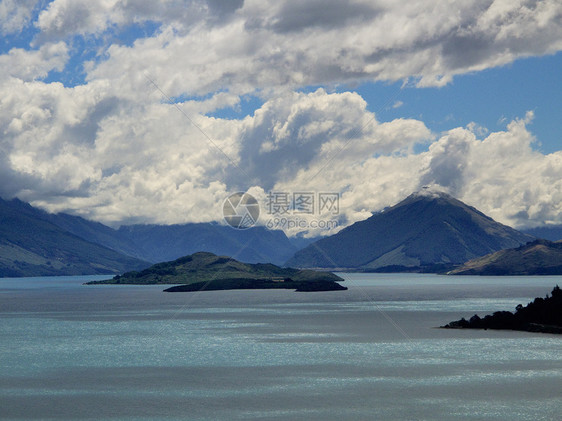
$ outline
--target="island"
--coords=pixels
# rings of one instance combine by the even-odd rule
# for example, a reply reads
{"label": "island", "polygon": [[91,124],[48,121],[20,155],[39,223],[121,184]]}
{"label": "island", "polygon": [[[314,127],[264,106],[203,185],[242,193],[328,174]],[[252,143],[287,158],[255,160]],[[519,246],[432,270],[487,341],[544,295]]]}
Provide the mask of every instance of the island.
{"label": "island", "polygon": [[339,291],[348,289],[337,282],[344,282],[344,279],[330,272],[280,267],[269,263],[244,263],[227,256],[220,256],[207,252],[198,252],[169,262],[158,263],[144,270],[127,272],[106,280],[86,282],[86,285],[112,284],[119,285],[127,284],[144,285],[165,284],[174,285],[164,291],[169,292],[185,292],[207,290],[249,289],[292,289],[299,292],[326,291]]}
{"label": "island", "polygon": [[536,298],[526,306],[517,305],[515,313],[507,311],[499,311],[481,318],[477,315],[472,316],[469,320],[463,319],[451,322],[441,328],[466,329],[502,329],[561,334],[562,332],[562,291],[558,285],[552,290],[551,295],[544,298]]}

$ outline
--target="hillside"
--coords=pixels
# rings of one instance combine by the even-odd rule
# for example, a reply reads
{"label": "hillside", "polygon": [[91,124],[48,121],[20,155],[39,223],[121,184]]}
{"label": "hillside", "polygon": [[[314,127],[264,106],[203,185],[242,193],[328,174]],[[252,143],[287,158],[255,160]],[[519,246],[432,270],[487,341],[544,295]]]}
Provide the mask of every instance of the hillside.
{"label": "hillside", "polygon": [[45,213],[34,208],[18,200],[6,201],[0,199],[0,277],[103,274],[118,273],[134,269],[141,269],[147,266],[147,262],[121,254],[110,249],[87,241],[64,230],[44,218]]}
{"label": "hillside", "polygon": [[424,189],[411,195],[398,204],[363,221],[358,222],[329,237],[318,241],[299,251],[286,264],[295,267],[341,268],[370,271],[431,271],[440,270],[492,252],[526,243],[534,238],[495,221],[474,208],[444,193]]}
{"label": "hillside", "polygon": [[[129,272],[104,281],[94,281],[87,284],[176,284],[193,285],[193,287],[180,289],[186,291],[199,290],[201,285],[209,289],[241,289],[286,288],[297,289],[296,285],[321,283],[326,287],[334,288],[336,286],[327,284],[344,281],[340,277],[332,273],[281,267],[271,264],[250,264],[241,262],[226,256],[218,256],[212,253],[204,252],[198,252],[170,262],[159,263],[141,271]],[[318,290],[313,287],[307,290]],[[178,291],[177,287],[171,291]],[[283,284],[287,281],[291,284]]]}
{"label": "hillside", "polygon": [[525,245],[516,248],[503,250],[475,259],[469,261],[460,267],[453,270],[447,273],[453,275],[562,275],[562,242],[553,242],[546,240],[536,240]]}

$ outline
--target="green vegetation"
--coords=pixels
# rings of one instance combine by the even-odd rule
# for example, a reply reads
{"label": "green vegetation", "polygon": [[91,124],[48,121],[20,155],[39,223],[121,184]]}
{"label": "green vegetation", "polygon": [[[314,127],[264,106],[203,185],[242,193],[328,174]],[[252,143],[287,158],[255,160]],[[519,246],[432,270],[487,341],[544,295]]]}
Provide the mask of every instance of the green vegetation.
{"label": "green vegetation", "polygon": [[450,328],[489,329],[506,329],[550,333],[562,333],[562,291],[558,285],[553,289],[550,297],[547,295],[544,299],[539,297],[524,307],[520,303],[516,308],[516,312],[502,311],[496,312],[483,318],[476,315],[467,320],[463,318],[460,320],[451,322],[442,328]]}
{"label": "green vegetation", "polygon": [[87,284],[175,284],[194,285],[190,289],[184,286],[184,290],[197,290],[206,284],[205,289],[225,289],[270,288],[289,288],[281,284],[291,283],[291,288],[312,290],[313,286],[303,284],[323,283],[324,287],[336,290],[337,286],[325,284],[344,281],[341,277],[329,272],[319,272],[311,270],[300,270],[292,268],[282,268],[272,264],[251,264],[243,263],[226,256],[220,256],[207,252],[198,252],[170,262],[158,263],[144,270],[128,272],[108,280],[91,282]]}

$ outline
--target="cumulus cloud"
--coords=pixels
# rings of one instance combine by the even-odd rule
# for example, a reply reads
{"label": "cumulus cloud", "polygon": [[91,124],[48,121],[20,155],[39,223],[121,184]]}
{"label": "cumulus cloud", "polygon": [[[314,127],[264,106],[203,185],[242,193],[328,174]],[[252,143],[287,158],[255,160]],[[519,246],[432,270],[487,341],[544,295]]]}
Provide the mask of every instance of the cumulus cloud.
{"label": "cumulus cloud", "polygon": [[37,1],[35,0],[2,0],[0,3],[0,34],[7,35],[21,32],[25,26],[27,26],[30,21],[33,10]]}
{"label": "cumulus cloud", "polygon": [[118,2],[117,0],[55,0],[49,4],[49,6],[39,14],[38,20],[36,25],[46,37],[65,37],[70,35],[98,33],[104,31],[112,23],[116,23],[121,20],[120,12],[114,8]]}
{"label": "cumulus cloud", "polygon": [[[0,196],[22,198],[53,211],[68,211],[113,224],[136,222],[168,223],[221,220],[221,204],[229,192],[247,189],[263,201],[269,191],[337,192],[340,196],[340,214],[312,215],[316,218],[335,218],[342,226],[363,219],[429,183],[441,187],[500,221],[518,226],[562,222],[562,152],[543,155],[533,147],[532,113],[508,123],[505,130],[492,132],[474,124],[435,134],[421,120],[400,118],[384,122],[368,109],[365,99],[355,92],[330,93],[330,87],[353,82],[407,80],[419,86],[442,86],[456,75],[507,64],[521,57],[553,53],[562,49],[562,6],[558,0],[540,1],[469,0],[455,3],[427,0],[421,2],[349,0],[343,1],[247,0],[233,1],[211,0],[178,1],[53,0],[39,14],[34,27],[38,32],[32,49],[14,48],[0,56]],[[61,71],[80,54],[73,46],[76,36],[95,40],[100,52],[85,66],[86,82],[77,86],[41,82],[52,70]],[[16,32],[29,23],[33,2],[17,12],[10,1],[0,3],[0,27],[3,34]],[[209,117],[214,110],[237,106],[245,94],[259,96],[264,104],[242,119]],[[155,23],[158,28],[152,35],[139,33],[133,43],[105,42],[129,27],[147,22]]]}
{"label": "cumulus cloud", "polygon": [[[366,218],[373,212],[395,203],[425,185],[431,185],[448,192],[476,207],[501,222],[518,227],[536,226],[545,223],[562,223],[562,151],[545,155],[533,149],[534,137],[527,127],[532,121],[533,115],[530,111],[525,117],[509,123],[505,131],[493,132],[479,139],[482,129],[471,125],[450,130],[434,141],[426,152],[381,155],[365,155],[361,158],[344,152],[328,166],[322,166],[320,161],[314,163],[307,169],[299,172],[293,179],[278,183],[273,189],[283,191],[329,191],[340,191],[342,214],[338,216],[342,226]],[[417,141],[422,142],[425,135],[421,131]],[[398,129],[402,123],[395,121]],[[321,229],[314,234],[323,234]]]}
{"label": "cumulus cloud", "polygon": [[467,165],[470,142],[475,137],[472,133],[460,128],[452,130],[438,141],[430,146],[427,156],[428,160],[426,167],[422,169],[421,179],[420,181],[421,185],[437,185],[446,189],[452,196],[458,196],[465,183],[465,169]]}
{"label": "cumulus cloud", "polygon": [[55,70],[62,71],[68,59],[68,48],[64,42],[59,42],[54,44],[50,43],[42,46],[37,50],[27,50],[19,48],[13,48],[6,54],[0,56],[0,70],[1,74],[0,79],[8,77],[29,81],[46,77],[51,70]]}
{"label": "cumulus cloud", "polygon": [[243,5],[243,0],[198,0],[186,1],[166,0],[155,1],[149,0],[122,1],[118,0],[53,0],[39,15],[36,25],[41,32],[39,39],[64,39],[77,35],[99,35],[109,29],[147,22],[155,22],[167,25],[169,24],[186,27],[203,22],[210,24],[224,21]]}
{"label": "cumulus cloud", "polygon": [[[17,195],[54,211],[64,210],[80,213],[87,217],[115,224],[142,221],[164,223],[221,220],[220,205],[229,192],[249,189],[263,201],[269,191],[296,192],[337,192],[340,196],[340,214],[313,215],[309,218],[335,218],[341,226],[366,218],[373,212],[395,203],[424,184],[437,185],[503,222],[518,226],[560,221],[562,196],[562,153],[544,155],[533,149],[534,136],[527,128],[533,113],[509,123],[505,131],[493,132],[482,138],[478,137],[482,130],[473,125],[448,131],[438,138],[419,120],[403,119],[381,122],[368,110],[362,97],[355,93],[328,93],[322,89],[309,93],[294,93],[267,101],[252,115],[238,121],[195,115],[191,119],[208,137],[204,136],[173,104],[149,102],[139,103],[115,97],[111,86],[100,82],[74,88],[10,80],[1,87],[0,128],[4,134],[0,143],[3,179],[11,181],[1,186],[3,196]],[[414,145],[428,143],[427,151],[416,154]],[[314,234],[327,233],[317,229]]]}
{"label": "cumulus cloud", "polygon": [[292,88],[309,85],[374,80],[394,80],[413,79],[420,86],[440,86],[451,81],[454,75],[507,64],[521,57],[553,53],[562,49],[562,5],[556,0],[538,2],[473,0],[451,4],[439,1],[405,2],[373,2],[361,1],[311,2],[248,0],[218,25],[208,25],[210,15],[199,14],[196,22],[163,22],[160,33],[153,37],[139,41],[132,47],[112,45],[107,52],[109,58],[92,67],[89,73],[90,80],[102,78],[135,89],[136,72],[147,70],[173,95],[184,93],[203,95],[220,89],[242,94],[277,88]]}

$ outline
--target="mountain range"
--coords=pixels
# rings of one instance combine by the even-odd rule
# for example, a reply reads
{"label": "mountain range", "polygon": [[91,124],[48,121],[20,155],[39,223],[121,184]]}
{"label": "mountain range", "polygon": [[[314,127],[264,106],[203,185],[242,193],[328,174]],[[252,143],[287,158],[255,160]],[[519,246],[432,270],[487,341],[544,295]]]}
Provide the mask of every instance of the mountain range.
{"label": "mountain range", "polygon": [[317,241],[297,252],[286,264],[296,267],[346,269],[370,271],[438,271],[461,264],[471,259],[504,249],[518,246],[533,240],[535,238],[499,223],[475,209],[445,193],[423,188],[395,205],[363,221],[357,222],[334,235]]}
{"label": "mountain range", "polygon": [[129,225],[115,229],[100,223],[64,213],[50,214],[17,199],[9,201],[0,199],[0,276],[41,276],[121,273],[146,267],[153,263],[172,260],[201,250],[231,256],[248,263],[267,262],[282,264],[298,250],[281,230],[270,230],[263,227],[254,227],[244,230],[238,230],[214,223],[194,223],[171,225]]}
{"label": "mountain range", "polygon": [[121,253],[153,263],[171,260],[200,251],[206,251],[229,256],[249,263],[266,262],[282,264],[295,253],[298,249],[281,230],[270,230],[261,226],[240,230],[216,223],[195,223],[164,225],[147,224],[127,225],[114,229],[97,222],[92,222],[80,217],[61,213],[57,214],[45,214],[46,218],[56,225],[88,241],[108,247]]}
{"label": "mountain range", "polygon": [[147,267],[152,263],[172,260],[201,251],[224,255],[249,263],[270,263],[301,268],[318,268],[382,272],[401,271],[446,272],[470,260],[509,248],[516,248],[535,239],[532,235],[523,233],[495,221],[476,209],[442,192],[422,189],[399,203],[362,221],[353,224],[332,236],[313,241],[300,238],[291,240],[281,231],[274,231],[261,227],[238,230],[216,223],[193,223],[170,225],[127,225],[117,229],[76,216],[62,213],[51,214],[16,199],[10,201],[0,200],[0,276],[30,276],[120,273]]}

